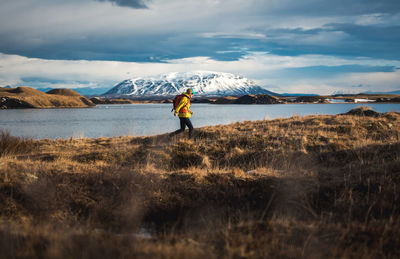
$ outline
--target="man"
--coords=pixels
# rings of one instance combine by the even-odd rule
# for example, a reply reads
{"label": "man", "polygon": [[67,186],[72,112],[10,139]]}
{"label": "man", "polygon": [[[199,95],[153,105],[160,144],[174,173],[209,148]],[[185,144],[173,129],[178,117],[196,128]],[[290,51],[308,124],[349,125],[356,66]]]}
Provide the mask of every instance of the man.
{"label": "man", "polygon": [[174,114],[174,116],[179,116],[180,122],[180,129],[172,133],[171,135],[174,135],[179,134],[185,131],[185,129],[186,125],[189,129],[189,138],[190,140],[193,136],[193,132],[194,132],[193,126],[190,120],[190,118],[193,113],[194,112],[190,111],[190,107],[191,105],[190,100],[194,94],[193,90],[191,89],[187,89],[187,91],[183,94],[179,103],[176,107]]}

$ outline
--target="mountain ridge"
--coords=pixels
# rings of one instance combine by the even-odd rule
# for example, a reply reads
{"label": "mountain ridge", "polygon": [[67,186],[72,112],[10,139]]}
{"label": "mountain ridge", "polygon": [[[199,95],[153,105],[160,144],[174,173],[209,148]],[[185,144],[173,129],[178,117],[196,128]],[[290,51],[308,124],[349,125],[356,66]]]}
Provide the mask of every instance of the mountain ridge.
{"label": "mountain ridge", "polygon": [[266,90],[253,81],[246,78],[228,73],[205,71],[194,71],[192,72],[177,72],[149,77],[138,77],[125,80],[116,85],[110,90],[103,94],[103,96],[117,96],[142,97],[170,97],[183,92],[192,87],[197,96],[237,96],[251,94],[262,94],[279,95],[279,94]]}

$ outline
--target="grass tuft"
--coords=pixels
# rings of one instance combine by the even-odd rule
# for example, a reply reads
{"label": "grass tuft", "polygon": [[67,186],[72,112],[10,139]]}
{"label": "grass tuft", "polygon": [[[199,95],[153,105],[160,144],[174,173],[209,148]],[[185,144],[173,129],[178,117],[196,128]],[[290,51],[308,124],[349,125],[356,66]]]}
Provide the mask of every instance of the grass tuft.
{"label": "grass tuft", "polygon": [[32,140],[31,139],[27,139],[11,136],[9,132],[8,131],[0,130],[0,157],[8,155],[25,154],[32,152],[35,148],[36,147],[36,143]]}

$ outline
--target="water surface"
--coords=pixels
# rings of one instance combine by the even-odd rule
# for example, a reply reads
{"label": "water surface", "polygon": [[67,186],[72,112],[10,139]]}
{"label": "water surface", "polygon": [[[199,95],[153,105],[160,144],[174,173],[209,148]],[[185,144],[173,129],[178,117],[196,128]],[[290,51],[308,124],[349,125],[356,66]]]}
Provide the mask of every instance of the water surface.
{"label": "water surface", "polygon": [[[32,109],[10,110],[0,110],[0,129],[8,130],[14,136],[30,137],[36,139],[51,138],[88,137],[92,138],[121,136],[126,135],[134,135],[138,136],[159,134],[173,131],[179,127],[179,120],[170,112],[172,104],[126,104],[124,105],[99,105],[94,108],[64,109]],[[239,121],[285,118],[295,115],[328,114],[336,114],[346,112],[353,108],[360,106],[360,104],[339,103],[341,104],[284,104],[262,105],[224,105],[202,104],[192,104],[193,117],[192,122],[195,128],[208,125],[226,124]],[[378,112],[400,111],[400,104],[364,104]]]}

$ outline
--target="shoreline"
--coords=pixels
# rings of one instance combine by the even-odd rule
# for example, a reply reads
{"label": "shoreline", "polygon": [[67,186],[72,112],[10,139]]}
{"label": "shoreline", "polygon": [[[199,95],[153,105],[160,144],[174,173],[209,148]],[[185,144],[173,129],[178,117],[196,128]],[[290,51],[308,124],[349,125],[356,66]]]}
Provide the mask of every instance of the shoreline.
{"label": "shoreline", "polygon": [[[221,103],[199,102],[191,102],[197,104],[207,104],[220,106],[227,105],[284,105],[291,105],[300,104],[304,105],[321,104],[337,104],[341,105],[346,104],[352,105],[351,104],[365,105],[372,104],[400,104],[400,102],[322,102],[324,103],[316,102],[292,102],[272,104],[268,103],[245,103],[247,104],[241,103],[242,104],[236,103]],[[40,110],[63,109],[92,109],[98,106],[116,105],[143,104],[172,104],[170,103],[163,102],[147,101],[142,102],[122,103],[105,103],[97,104],[92,106],[78,107],[71,107],[67,106],[63,107],[30,107],[24,108],[18,107],[20,108],[0,108],[0,111],[13,110]]]}
{"label": "shoreline", "polygon": [[[86,118],[91,116],[105,119],[95,124],[77,118],[70,121],[59,120],[60,116],[72,117],[76,114],[74,109],[47,109],[42,112],[38,113],[38,110],[30,110],[28,122],[24,122],[27,118],[24,112],[16,110],[5,112],[0,111],[0,115],[14,114],[13,119],[9,123],[6,116],[2,127],[0,122],[0,128],[7,130],[16,136],[27,138],[32,138],[37,140],[44,139],[60,139],[105,138],[134,136],[138,137],[151,136],[169,133],[176,130],[179,121],[169,113],[169,104],[163,104],[153,108],[149,107],[144,109],[152,109],[150,113],[159,113],[159,109],[163,110],[162,114],[158,116],[159,119],[151,123],[140,119],[142,117],[131,118],[130,114],[141,108],[133,106],[129,109],[122,107],[118,104],[108,104],[95,108],[97,111],[91,109],[87,110],[80,114]],[[224,118],[217,117],[208,119],[205,115],[213,107],[204,104],[198,106],[194,111],[198,113],[198,117],[193,117],[193,122],[197,128],[231,124],[245,121],[249,122],[280,119],[287,119],[292,117],[323,116],[337,115],[358,107],[370,107],[378,112],[384,113],[392,111],[399,112],[400,108],[399,104],[394,104],[397,108],[393,108],[392,104],[367,104],[363,105],[355,104],[348,104],[336,106],[336,104],[313,104],[304,106],[300,104],[295,104],[276,106],[274,105],[265,107],[266,111],[261,110],[259,114],[254,113],[252,116],[246,114],[259,111],[259,106],[247,105],[243,107],[240,105],[233,105],[230,107],[219,106],[214,109],[221,109]],[[119,128],[118,131],[113,131],[112,126],[114,122],[107,119],[110,114],[112,117],[115,112],[122,114],[127,114],[117,118],[122,120],[126,119],[125,126]],[[71,123],[80,126],[76,127],[67,127],[57,133],[57,132],[47,127],[55,123]],[[232,110],[236,111],[240,110],[242,114],[233,115],[228,117],[224,114]],[[39,122],[46,116],[47,120],[53,118],[54,122],[48,125]],[[29,132],[20,127],[28,127],[32,129]],[[13,120],[18,120],[20,117],[21,123],[13,122]],[[146,131],[145,127],[150,127],[150,131]],[[96,114],[104,114],[100,117]],[[108,110],[106,106],[110,106]],[[155,129],[163,129],[162,131]],[[115,106],[118,108],[111,108]]]}
{"label": "shoreline", "polygon": [[[167,96],[162,97],[158,96],[141,98],[129,96],[105,97],[85,97],[71,90],[65,89],[57,89],[44,93],[29,87],[20,87],[16,88],[0,88],[0,109],[36,109],[67,108],[85,108],[92,107],[103,104],[139,104],[162,103],[172,103],[172,99]],[[229,104],[297,104],[302,103],[306,104],[319,103],[389,103],[400,103],[400,95],[363,95],[341,96],[298,96],[294,97],[284,96],[274,96],[266,94],[260,94],[258,95],[228,96],[222,96],[218,97],[196,96],[192,99],[192,103]]]}

